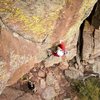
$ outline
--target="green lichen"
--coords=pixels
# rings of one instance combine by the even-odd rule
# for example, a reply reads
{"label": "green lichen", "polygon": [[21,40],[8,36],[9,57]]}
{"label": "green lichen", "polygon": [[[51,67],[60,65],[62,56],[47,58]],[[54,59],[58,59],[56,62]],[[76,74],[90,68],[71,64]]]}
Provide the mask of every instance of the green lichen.
{"label": "green lichen", "polygon": [[[83,2],[81,8],[79,12],[80,14],[83,18],[84,19],[89,16],[90,13],[94,5],[97,1],[98,0],[83,0]],[[86,14],[84,15],[83,15],[84,12]],[[83,13],[82,13],[82,12],[83,12]]]}
{"label": "green lichen", "polygon": [[52,24],[58,17],[59,16],[55,13],[50,13],[48,16],[48,18],[42,18],[38,16],[34,16],[30,17],[23,12],[20,8],[17,8],[14,13],[14,14],[11,15],[11,18],[14,18],[18,20],[19,21],[23,22],[26,28],[26,30],[30,30],[33,31],[33,32],[38,34],[39,35],[43,34],[41,33],[46,33],[46,31],[49,31],[47,30],[52,29]]}
{"label": "green lichen", "polygon": [[[40,33],[45,31],[42,25],[40,25],[42,24],[38,22],[42,19],[40,17],[34,16],[31,18],[25,14],[24,13],[20,8],[17,8],[15,12],[16,13],[12,15],[12,18],[15,18],[19,21],[23,22],[26,27],[26,30],[32,30],[33,32]],[[38,23],[38,24],[37,25],[37,23]]]}
{"label": "green lichen", "polygon": [[[51,34],[57,19],[58,19],[60,10],[63,8],[63,4],[64,5],[66,0],[62,1],[64,0],[51,0],[53,1],[49,0],[45,1],[39,0],[36,1],[32,0],[26,2],[22,2],[21,0],[12,1],[8,0],[3,0],[5,1],[2,0],[3,4],[4,5],[1,10],[3,12],[10,12],[9,18],[7,15],[7,18],[9,19],[5,19],[9,22],[8,23],[14,22],[15,24],[16,22],[19,27],[20,25],[20,30],[23,31],[25,32],[23,33],[27,33],[32,36],[35,37],[39,38],[44,37],[45,34]],[[6,4],[5,6],[4,4],[5,2]],[[34,2],[34,3],[31,2],[35,1]],[[27,5],[30,4],[30,6]],[[6,6],[7,4],[7,8]]]}
{"label": "green lichen", "polygon": [[14,53],[14,51],[11,51],[10,56],[10,62],[11,70],[14,71],[20,67],[22,65],[27,63],[28,62],[33,59],[33,57],[29,55],[19,55]]}
{"label": "green lichen", "polygon": [[[15,9],[11,6],[15,3],[13,0],[0,0],[0,13],[6,13],[4,12],[10,13],[8,12],[12,13],[14,10]],[[17,1],[19,0],[15,0]]]}

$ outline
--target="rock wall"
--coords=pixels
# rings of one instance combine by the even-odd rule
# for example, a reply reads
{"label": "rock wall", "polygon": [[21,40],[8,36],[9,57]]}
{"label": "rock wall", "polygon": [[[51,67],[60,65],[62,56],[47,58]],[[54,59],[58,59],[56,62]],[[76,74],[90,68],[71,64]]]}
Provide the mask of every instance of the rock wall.
{"label": "rock wall", "polygon": [[[93,7],[97,1],[97,0],[45,0],[47,1],[41,0],[0,0],[0,94],[5,87],[5,86],[10,85],[14,83],[32,68],[34,67],[34,64],[44,61],[45,63],[44,62],[45,67],[53,65],[53,64],[58,63],[62,61],[66,61],[72,59],[76,54],[76,47],[79,30],[79,28],[84,19],[86,19],[89,15]],[[60,42],[58,41],[62,40],[66,43],[66,47],[68,51],[68,53],[63,59],[57,57],[51,56],[49,59],[47,55],[47,50],[53,46],[54,44]]]}

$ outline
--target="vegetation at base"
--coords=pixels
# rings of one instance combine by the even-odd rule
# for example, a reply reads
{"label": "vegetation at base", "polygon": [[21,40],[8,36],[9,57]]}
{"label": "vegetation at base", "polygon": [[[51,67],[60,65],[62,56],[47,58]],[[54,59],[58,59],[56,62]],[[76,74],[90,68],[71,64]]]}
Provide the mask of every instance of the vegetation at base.
{"label": "vegetation at base", "polygon": [[79,100],[100,100],[100,79],[96,77],[90,77],[84,80],[85,81],[81,80],[74,80],[72,86],[72,87],[78,96]]}

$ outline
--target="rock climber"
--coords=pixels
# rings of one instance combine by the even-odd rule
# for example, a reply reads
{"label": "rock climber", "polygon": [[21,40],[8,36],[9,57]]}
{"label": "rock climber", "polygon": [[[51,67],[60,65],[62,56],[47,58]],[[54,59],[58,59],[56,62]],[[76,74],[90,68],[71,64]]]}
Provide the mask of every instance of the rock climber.
{"label": "rock climber", "polygon": [[61,42],[56,46],[53,47],[53,49],[51,49],[52,56],[53,55],[57,57],[61,57],[65,55],[66,53],[65,43],[63,41],[59,41]]}

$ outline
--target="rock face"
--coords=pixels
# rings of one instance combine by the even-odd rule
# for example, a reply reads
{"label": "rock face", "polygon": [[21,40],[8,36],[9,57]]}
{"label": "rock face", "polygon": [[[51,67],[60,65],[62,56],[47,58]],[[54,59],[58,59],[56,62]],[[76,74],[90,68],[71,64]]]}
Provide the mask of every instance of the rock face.
{"label": "rock face", "polygon": [[[100,29],[94,29],[91,25],[90,27],[89,25],[88,30],[87,29],[83,31],[84,35],[83,36],[83,43],[84,41],[83,48],[83,60],[87,60],[95,58],[98,56],[100,56],[100,44],[99,46],[100,40]],[[86,24],[85,27],[87,27]]]}
{"label": "rock face", "polygon": [[25,93],[24,91],[13,89],[15,88],[9,88],[7,87],[2,93],[0,96],[0,100],[41,100],[39,96],[38,98],[36,95],[29,94],[31,93]]}
{"label": "rock face", "polygon": [[23,96],[24,92],[19,90],[16,90],[12,88],[7,88],[3,91],[5,92],[2,94],[0,99],[3,100],[8,100],[6,99],[10,100],[14,100],[18,98],[17,97]]}
{"label": "rock face", "polygon": [[63,40],[66,44],[66,46],[69,52],[65,57],[64,59],[70,60],[72,58],[76,55],[76,46],[79,28],[84,19],[89,15],[93,7],[97,0],[45,0],[47,1],[41,0],[0,0],[0,94],[6,85],[10,85],[14,83],[32,68],[33,68],[35,63],[38,63],[46,60],[46,64],[50,63],[52,66],[55,62],[64,60],[60,58],[53,58],[56,60],[52,62],[52,59],[48,59],[47,56],[47,50],[52,47],[55,43],[57,43],[61,40]]}

